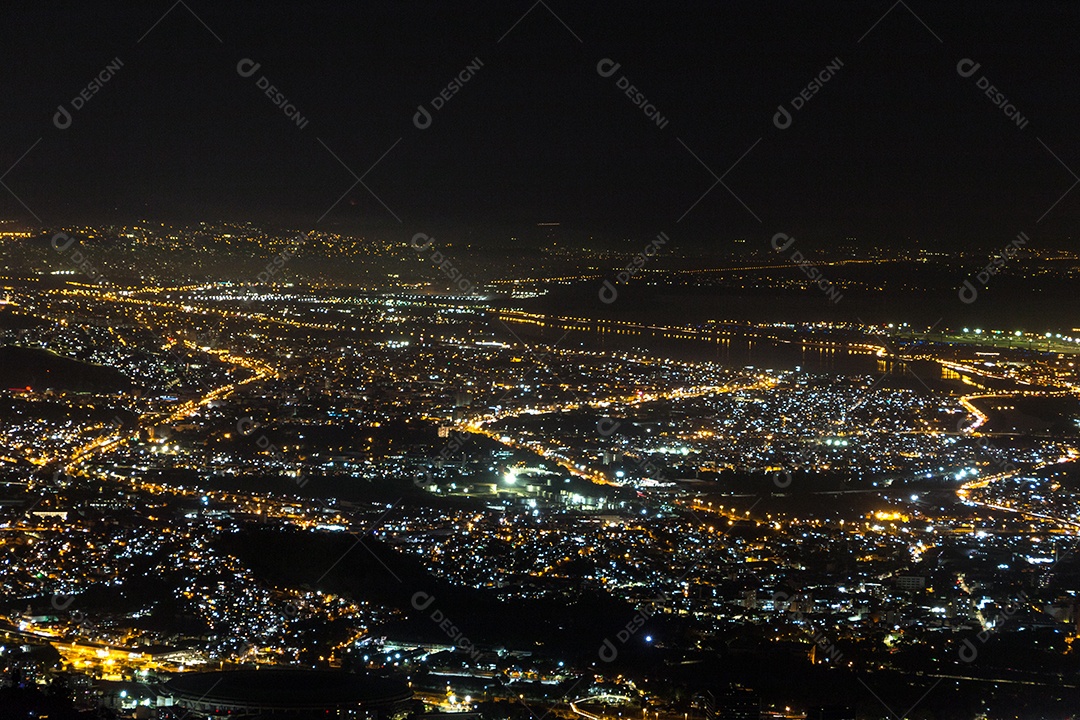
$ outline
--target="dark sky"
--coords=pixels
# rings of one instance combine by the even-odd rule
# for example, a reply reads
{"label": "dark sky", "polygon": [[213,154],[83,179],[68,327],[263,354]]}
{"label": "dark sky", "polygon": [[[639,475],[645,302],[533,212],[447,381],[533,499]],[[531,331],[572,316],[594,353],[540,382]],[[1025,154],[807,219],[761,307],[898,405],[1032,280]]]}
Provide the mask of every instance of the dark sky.
{"label": "dark sky", "polygon": [[[1073,2],[925,2],[848,2],[565,2],[225,2],[157,0],[138,2],[9,2],[0,13],[2,172],[33,148],[2,180],[30,209],[0,187],[0,218],[47,225],[130,220],[243,220],[411,237],[414,232],[498,239],[548,221],[562,222],[566,237],[649,238],[662,231],[684,243],[710,245],[786,232],[823,242],[854,235],[866,244],[897,245],[910,238],[952,249],[971,242],[999,248],[1022,230],[1039,243],[1062,244],[1073,231],[1080,189],[1039,219],[1076,179],[1050,152],[1080,173],[1076,41],[1080,4]],[[779,104],[786,105],[835,57],[844,64],[781,131],[772,123]],[[484,65],[421,131],[412,118],[475,57]],[[124,65],[60,130],[52,120],[115,57]],[[309,122],[300,130],[255,85],[264,75]],[[625,75],[668,121],[661,130],[616,87]],[[1021,130],[976,85],[985,75],[1029,122]],[[355,180],[332,150],[389,208],[358,184],[317,224]],[[596,63],[608,57],[622,65],[612,78],[600,77]],[[243,57],[262,64],[249,79],[236,72]],[[982,65],[965,79],[956,64],[967,57]],[[712,191],[684,216],[716,179],[691,153],[724,179]]]}

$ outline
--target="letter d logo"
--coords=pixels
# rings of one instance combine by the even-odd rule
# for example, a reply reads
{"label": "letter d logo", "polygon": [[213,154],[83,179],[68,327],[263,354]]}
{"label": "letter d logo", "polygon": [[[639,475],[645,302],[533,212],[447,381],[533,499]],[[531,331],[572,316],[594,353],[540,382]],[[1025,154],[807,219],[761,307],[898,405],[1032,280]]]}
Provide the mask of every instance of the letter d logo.
{"label": "letter d logo", "polygon": [[971,432],[977,420],[971,417],[965,416],[958,421],[956,428],[957,432],[964,434],[967,434]]}
{"label": "letter d logo", "polygon": [[770,242],[775,250],[782,252],[788,249],[796,240],[784,233],[777,233],[772,238]]}
{"label": "letter d logo", "polygon": [[237,65],[237,71],[240,76],[246,78],[252,76],[262,65],[248,58],[242,58]]}
{"label": "letter d logo", "polygon": [[67,609],[74,601],[74,596],[70,595],[57,593],[52,596],[51,600],[51,604],[54,609],[62,611]]}
{"label": "letter d logo", "polygon": [[617,299],[618,293],[611,281],[605,280],[598,294],[601,301],[606,304],[611,304]]}
{"label": "letter d logo", "polygon": [[621,67],[621,65],[608,58],[604,58],[597,63],[597,71],[600,76],[605,78],[610,77]]}
{"label": "letter d logo", "polygon": [[428,110],[421,104],[418,109],[413,118],[413,122],[416,127],[421,130],[427,129],[432,123],[432,117]]}
{"label": "letter d logo", "polygon": [[615,646],[610,640],[605,638],[598,652],[599,658],[604,662],[610,662],[616,659],[618,652]]}
{"label": "letter d logo", "polygon": [[[76,240],[61,231],[52,237],[51,243],[55,250],[63,252],[67,250]],[[58,242],[62,238],[64,242]]]}
{"label": "letter d logo", "polygon": [[68,110],[63,105],[59,105],[57,111],[54,115],[53,120],[54,125],[59,129],[63,130],[69,128],[72,122],[72,117]]}
{"label": "letter d logo", "polygon": [[973,75],[981,66],[981,65],[968,58],[964,58],[957,63],[957,73],[962,77],[967,78]]}
{"label": "letter d logo", "polygon": [[610,418],[602,418],[597,423],[597,429],[601,436],[605,437],[609,436],[617,430],[621,426],[621,422]]}
{"label": "letter d logo", "polygon": [[774,114],[773,121],[774,125],[779,129],[784,130],[788,128],[792,123],[792,117],[789,111],[781,104],[778,107],[778,111]]}
{"label": "letter d logo", "polygon": [[978,291],[974,285],[968,280],[964,280],[964,286],[958,291],[959,298],[963,303],[968,304],[974,303],[978,296]]}
{"label": "letter d logo", "polygon": [[434,601],[434,597],[423,591],[419,591],[414,594],[411,601],[414,608],[421,611],[427,609]]}

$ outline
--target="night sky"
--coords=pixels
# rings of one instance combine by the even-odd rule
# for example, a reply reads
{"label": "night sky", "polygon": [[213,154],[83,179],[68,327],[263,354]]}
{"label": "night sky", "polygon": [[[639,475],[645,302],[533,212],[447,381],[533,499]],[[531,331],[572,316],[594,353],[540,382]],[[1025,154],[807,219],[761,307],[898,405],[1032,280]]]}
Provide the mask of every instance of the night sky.
{"label": "night sky", "polygon": [[[0,172],[17,162],[2,181],[26,206],[0,187],[0,218],[38,226],[97,222],[234,220],[410,237],[420,231],[496,242],[545,222],[561,222],[566,237],[649,238],[662,231],[688,246],[721,247],[737,238],[767,238],[780,231],[828,244],[852,235],[868,246],[897,247],[912,240],[952,250],[972,243],[998,248],[1024,230],[1036,245],[1066,245],[1080,202],[1078,190],[1048,211],[1080,174],[1076,38],[1080,4],[1067,2],[877,2],[574,3],[570,2],[223,2],[156,0],[149,2],[8,2],[0,26],[4,96],[0,108]],[[412,117],[477,57],[483,65],[420,130]],[[843,64],[781,130],[772,118],[836,58]],[[667,121],[661,129],[617,87],[624,75]],[[256,85],[264,76],[308,122],[300,129]],[[116,57],[123,64],[79,110],[71,102]],[[1027,122],[1020,128],[977,85],[985,76]],[[956,64],[967,57],[981,65],[969,78],[959,75]],[[236,65],[246,57],[261,65],[251,77],[241,77]],[[601,77],[596,65],[606,57],[621,65],[611,77]],[[59,104],[72,111],[69,128],[53,124]]]}

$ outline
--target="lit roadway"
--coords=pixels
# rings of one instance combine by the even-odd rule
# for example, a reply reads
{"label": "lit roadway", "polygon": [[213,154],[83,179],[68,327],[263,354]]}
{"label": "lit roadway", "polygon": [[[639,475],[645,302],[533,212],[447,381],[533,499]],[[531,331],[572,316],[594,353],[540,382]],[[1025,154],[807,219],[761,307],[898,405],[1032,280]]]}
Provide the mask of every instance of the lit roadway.
{"label": "lit roadway", "polygon": [[1071,455],[1067,455],[1052,461],[1047,461],[1033,467],[1029,470],[1018,469],[999,473],[981,478],[979,480],[966,483],[958,489],[957,493],[961,500],[982,507],[1015,513],[1025,517],[1049,522],[1069,530],[1080,531],[1080,523],[1055,516],[1031,511],[991,502],[973,499],[971,491],[988,487],[991,483],[1013,477],[1023,472],[1030,473],[1050,465],[1066,463],[1074,461],[1076,457]]}
{"label": "lit roadway", "polygon": [[136,649],[79,641],[63,637],[57,630],[47,627],[39,627],[28,621],[4,616],[0,616],[0,635],[9,640],[22,638],[49,642],[61,655],[66,663],[79,667],[99,667],[111,676],[119,679],[123,671],[140,670],[168,670],[173,671],[183,669],[172,664],[155,661],[149,656]]}
{"label": "lit roadway", "polygon": [[[253,372],[252,377],[213,389],[200,397],[182,403],[167,413],[149,413],[140,417],[138,427],[126,434],[105,436],[76,449],[72,454],[64,471],[73,473],[81,462],[94,454],[110,450],[126,442],[137,435],[141,429],[173,423],[197,413],[202,407],[228,396],[244,385],[270,378],[278,378],[278,373],[269,366],[253,359],[235,355],[226,350],[206,350],[224,361]],[[192,343],[184,341],[185,345],[194,348]]]}
{"label": "lit roadway", "polygon": [[652,392],[585,402],[571,402],[566,404],[510,409],[500,413],[491,413],[459,423],[454,429],[458,432],[484,435],[511,448],[528,450],[564,468],[571,474],[598,484],[617,486],[621,484],[612,482],[601,472],[581,468],[570,460],[550,451],[542,441],[517,441],[500,432],[490,429],[487,425],[501,420],[528,415],[550,414],[576,410],[584,408],[595,409],[607,408],[616,405],[631,407],[662,400],[684,399],[742,390],[771,388],[776,384],[773,379],[761,377],[756,383],[740,385],[706,386],[674,389],[666,392]]}
{"label": "lit roadway", "polygon": [[974,399],[981,399],[1002,396],[986,394],[987,395],[970,395],[959,398],[958,402],[971,414],[975,416],[976,420],[974,423],[966,428],[968,432],[972,432],[976,430],[988,421],[989,417],[970,402]]}
{"label": "lit roadway", "polygon": [[77,290],[64,290],[58,291],[60,295],[91,298],[97,302],[108,302],[133,305],[139,308],[147,307],[180,313],[198,315],[216,315],[225,319],[240,320],[305,329],[325,331],[341,331],[340,327],[336,325],[302,322],[273,316],[268,314],[249,311],[242,311],[195,305],[189,302],[179,302],[143,299],[130,296],[134,293],[153,292],[150,288],[128,291],[118,291],[99,288],[88,288]]}
{"label": "lit roadway", "polygon": [[579,708],[577,704],[595,701],[600,701],[605,703],[609,700],[614,700],[619,702],[630,703],[635,701],[635,698],[623,695],[601,694],[583,698],[579,698],[570,702],[569,707],[574,713],[589,720],[604,720],[604,716],[593,714]]}
{"label": "lit roadway", "polygon": [[[233,365],[233,369],[245,369],[253,374],[248,378],[213,389],[198,398],[184,402],[164,413],[147,413],[139,418],[138,427],[126,434],[112,434],[98,438],[72,451],[65,465],[65,471],[73,474],[80,463],[93,455],[111,450],[135,437],[141,429],[177,422],[196,413],[202,408],[213,402],[227,397],[244,385],[280,376],[276,370],[264,362],[226,350],[201,347],[187,340],[172,341],[171,345],[183,345],[187,350],[198,351],[217,357],[220,361]],[[131,303],[142,306],[148,305],[183,313],[204,312],[187,305],[139,300],[129,297],[122,292],[99,288],[75,290],[60,290],[58,294],[93,298],[97,302]],[[258,314],[232,313],[222,311],[218,313],[230,317],[245,317],[252,320],[305,327],[314,327],[307,324],[279,320]],[[32,314],[56,322],[65,322],[62,318],[52,317],[40,311]]]}

